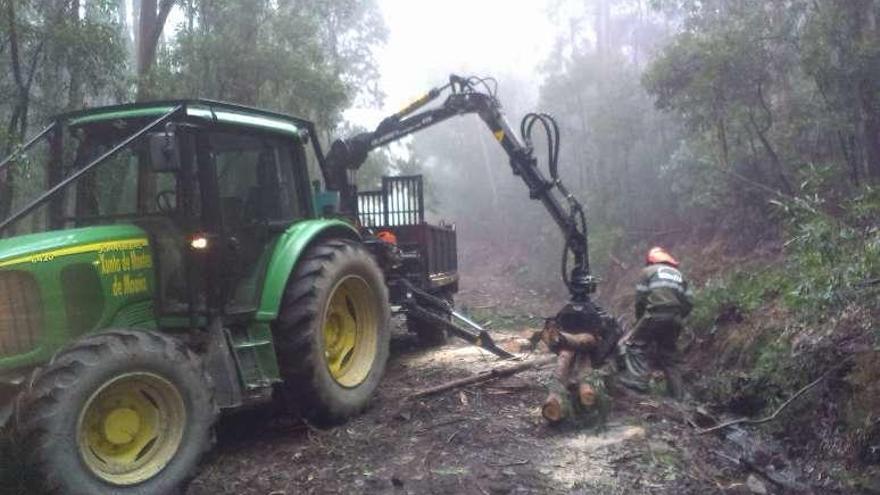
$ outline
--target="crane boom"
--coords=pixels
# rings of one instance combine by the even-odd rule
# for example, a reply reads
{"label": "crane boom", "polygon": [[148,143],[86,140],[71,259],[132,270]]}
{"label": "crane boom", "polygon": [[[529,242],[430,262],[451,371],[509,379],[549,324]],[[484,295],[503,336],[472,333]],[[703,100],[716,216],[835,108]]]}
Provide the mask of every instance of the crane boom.
{"label": "crane boom", "polygon": [[[528,188],[530,198],[541,202],[564,235],[565,245],[563,252],[562,277],[571,295],[571,300],[556,317],[560,324],[569,331],[582,331],[600,325],[599,309],[589,299],[596,287],[596,280],[590,273],[588,237],[583,206],[567,189],[559,177],[557,165],[559,143],[558,126],[548,114],[532,113],[525,116],[520,127],[520,136],[510,125],[496,96],[485,80],[451,75],[447,84],[433,89],[400,111],[386,118],[371,132],[365,132],[333,143],[326,157],[325,177],[329,188],[340,192],[342,211],[355,213],[357,205],[357,190],[354,184],[354,173],[365,161],[369,152],[458,115],[477,114],[487,126],[508,156],[513,174],[521,178]],[[536,123],[547,133],[549,178],[540,170],[531,141],[531,135]],[[438,106],[427,110],[423,108],[446,92],[447,98]],[[570,270],[566,270],[570,252],[573,262]]]}

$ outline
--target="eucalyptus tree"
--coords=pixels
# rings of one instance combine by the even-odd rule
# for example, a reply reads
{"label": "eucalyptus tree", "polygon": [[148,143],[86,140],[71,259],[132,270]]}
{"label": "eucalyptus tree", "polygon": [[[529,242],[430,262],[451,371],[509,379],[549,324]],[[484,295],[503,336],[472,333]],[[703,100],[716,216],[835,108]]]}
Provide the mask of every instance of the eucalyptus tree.
{"label": "eucalyptus tree", "polygon": [[155,93],[161,96],[207,97],[286,111],[312,118],[323,128],[338,124],[343,110],[359,96],[374,97],[382,96],[375,88],[378,77],[373,51],[386,38],[385,26],[375,2],[350,0],[315,1],[299,0],[181,0],[184,18],[168,45],[160,48]]}
{"label": "eucalyptus tree", "polygon": [[[96,100],[116,99],[125,90],[126,72],[126,59],[117,12],[118,3],[108,0],[1,0],[0,5],[0,116],[4,123],[0,130],[0,154],[6,155],[49,115],[65,110],[82,107]],[[0,173],[0,219],[8,214],[15,196],[25,196],[35,188],[46,187],[41,176],[25,163]],[[20,187],[13,188],[16,178],[21,179]]]}
{"label": "eucalyptus tree", "polygon": [[727,185],[720,188],[719,204],[758,214],[767,200],[812,195],[816,201],[838,201],[866,181],[880,179],[880,81],[880,39],[876,24],[880,4],[877,0],[839,1],[786,0],[777,2],[713,0],[670,2],[682,16],[681,29],[653,62],[644,80],[658,107],[681,119],[688,131],[686,146],[689,150],[702,150],[701,158],[684,165],[682,175],[712,174],[711,183]]}

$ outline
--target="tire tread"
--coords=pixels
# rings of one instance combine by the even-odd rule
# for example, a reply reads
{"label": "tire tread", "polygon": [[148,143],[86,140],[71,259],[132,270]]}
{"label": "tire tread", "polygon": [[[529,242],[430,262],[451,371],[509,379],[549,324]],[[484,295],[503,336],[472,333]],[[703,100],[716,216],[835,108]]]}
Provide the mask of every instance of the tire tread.
{"label": "tire tread", "polygon": [[[63,493],[64,488],[54,466],[48,466],[44,452],[51,447],[52,440],[45,422],[56,414],[55,409],[60,402],[59,397],[70,384],[60,380],[61,376],[80,376],[99,366],[103,357],[116,352],[129,352],[138,349],[160,354],[162,359],[172,361],[189,368],[189,372],[201,377],[208,388],[207,392],[211,406],[211,429],[219,413],[215,402],[212,381],[195,353],[177,339],[150,331],[115,329],[81,338],[55,353],[47,364],[34,370],[30,376],[23,391],[15,398],[12,421],[16,444],[26,461],[27,466],[40,474],[42,489],[48,494]],[[213,434],[210,441],[205,444],[198,455],[199,460],[213,447]],[[193,470],[183,482],[183,486],[196,474]]]}
{"label": "tire tread", "polygon": [[[388,294],[381,271],[371,255],[361,245],[349,240],[334,239],[324,241],[308,250],[291,275],[285,290],[281,309],[274,333],[280,373],[288,396],[296,395],[303,403],[293,405],[299,413],[320,424],[336,424],[351,413],[331,410],[322,403],[319,393],[308,385],[314,383],[316,363],[302,357],[312,355],[316,329],[315,320],[321,317],[320,295],[330,289],[327,275],[330,267],[347,260],[356,259],[366,260],[379,275],[378,295],[387,304]],[[365,404],[352,413],[360,412]],[[388,325],[388,321],[382,321],[382,325]]]}

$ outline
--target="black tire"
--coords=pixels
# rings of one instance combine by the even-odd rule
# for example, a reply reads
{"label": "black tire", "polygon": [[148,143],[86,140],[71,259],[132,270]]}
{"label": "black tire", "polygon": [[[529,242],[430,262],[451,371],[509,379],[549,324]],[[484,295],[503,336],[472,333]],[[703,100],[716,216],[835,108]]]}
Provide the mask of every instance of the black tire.
{"label": "black tire", "polygon": [[[407,330],[412,333],[416,334],[420,343],[426,347],[438,347],[444,345],[448,339],[448,335],[446,330],[442,328],[438,328],[433,324],[414,318],[407,316],[406,320]],[[453,296],[450,294],[445,294],[440,297],[454,306]],[[451,316],[443,316],[447,321],[451,321]]]}
{"label": "black tire", "polygon": [[[214,444],[214,424],[218,411],[213,398],[213,387],[198,358],[179,340],[155,332],[132,330],[114,330],[83,338],[57,353],[48,364],[34,372],[15,404],[13,422],[17,446],[45,493],[119,495],[180,493],[195,474],[200,460]],[[154,396],[133,386],[155,379],[153,386],[162,388],[176,408],[174,416],[157,413],[156,417],[173,418],[162,425],[183,429],[173,433],[157,428],[162,432],[137,450],[133,468],[143,460],[144,467],[123,481],[102,467],[102,459],[93,446],[88,425],[91,413],[96,410],[105,431],[113,413],[122,409],[120,404],[109,415],[101,406],[101,400],[114,401],[109,395],[128,386],[135,397],[143,396],[159,411],[165,411],[157,403],[165,404],[165,397]],[[138,426],[149,422],[138,416]]]}
{"label": "black tire", "polygon": [[[369,251],[355,241],[332,239],[317,243],[304,254],[288,281],[278,319],[273,328],[276,351],[283,383],[282,395],[297,412],[312,422],[324,426],[339,424],[347,418],[359,413],[367,406],[383,375],[389,352],[390,332],[390,310],[384,276]],[[327,355],[328,351],[325,342],[326,326],[332,302],[343,286],[351,281],[362,286],[363,294],[358,296],[364,304],[354,304],[346,298],[347,309],[353,314],[365,311],[374,316],[375,325],[367,317],[363,327],[357,322],[356,339],[369,337],[372,341],[351,351],[351,361],[362,359],[355,353],[365,352],[363,361],[358,361],[359,374],[349,383],[343,384],[346,375],[334,377]]]}

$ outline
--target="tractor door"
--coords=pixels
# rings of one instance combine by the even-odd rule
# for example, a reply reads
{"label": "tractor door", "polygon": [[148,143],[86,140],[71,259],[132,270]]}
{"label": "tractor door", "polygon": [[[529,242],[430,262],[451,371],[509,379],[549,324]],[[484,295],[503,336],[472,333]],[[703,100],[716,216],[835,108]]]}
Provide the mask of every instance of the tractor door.
{"label": "tractor door", "polygon": [[242,314],[255,310],[272,246],[278,235],[293,223],[309,215],[308,180],[304,150],[297,138],[268,133],[243,132],[237,130],[211,131],[204,134],[201,140],[200,167],[202,174],[203,200],[206,206],[205,220],[217,237],[216,250],[207,269],[214,274],[208,278],[214,281],[216,301],[228,315]]}
{"label": "tractor door", "polygon": [[[177,133],[161,131],[151,134],[125,148],[71,185],[66,192],[66,196],[56,200],[59,206],[51,223],[58,227],[80,227],[111,224],[135,224],[149,235],[156,280],[156,309],[160,316],[185,314],[189,307],[200,308],[205,305],[189,281],[198,279],[197,268],[188,260],[187,235],[199,228],[199,214],[198,183],[194,180],[193,157],[193,135],[182,131]],[[110,150],[147,123],[140,119],[108,123],[97,123],[77,128],[74,159],[69,174]],[[172,166],[156,162],[150,144],[166,144],[178,150],[179,164]],[[62,174],[66,170],[60,169],[55,173]]]}

